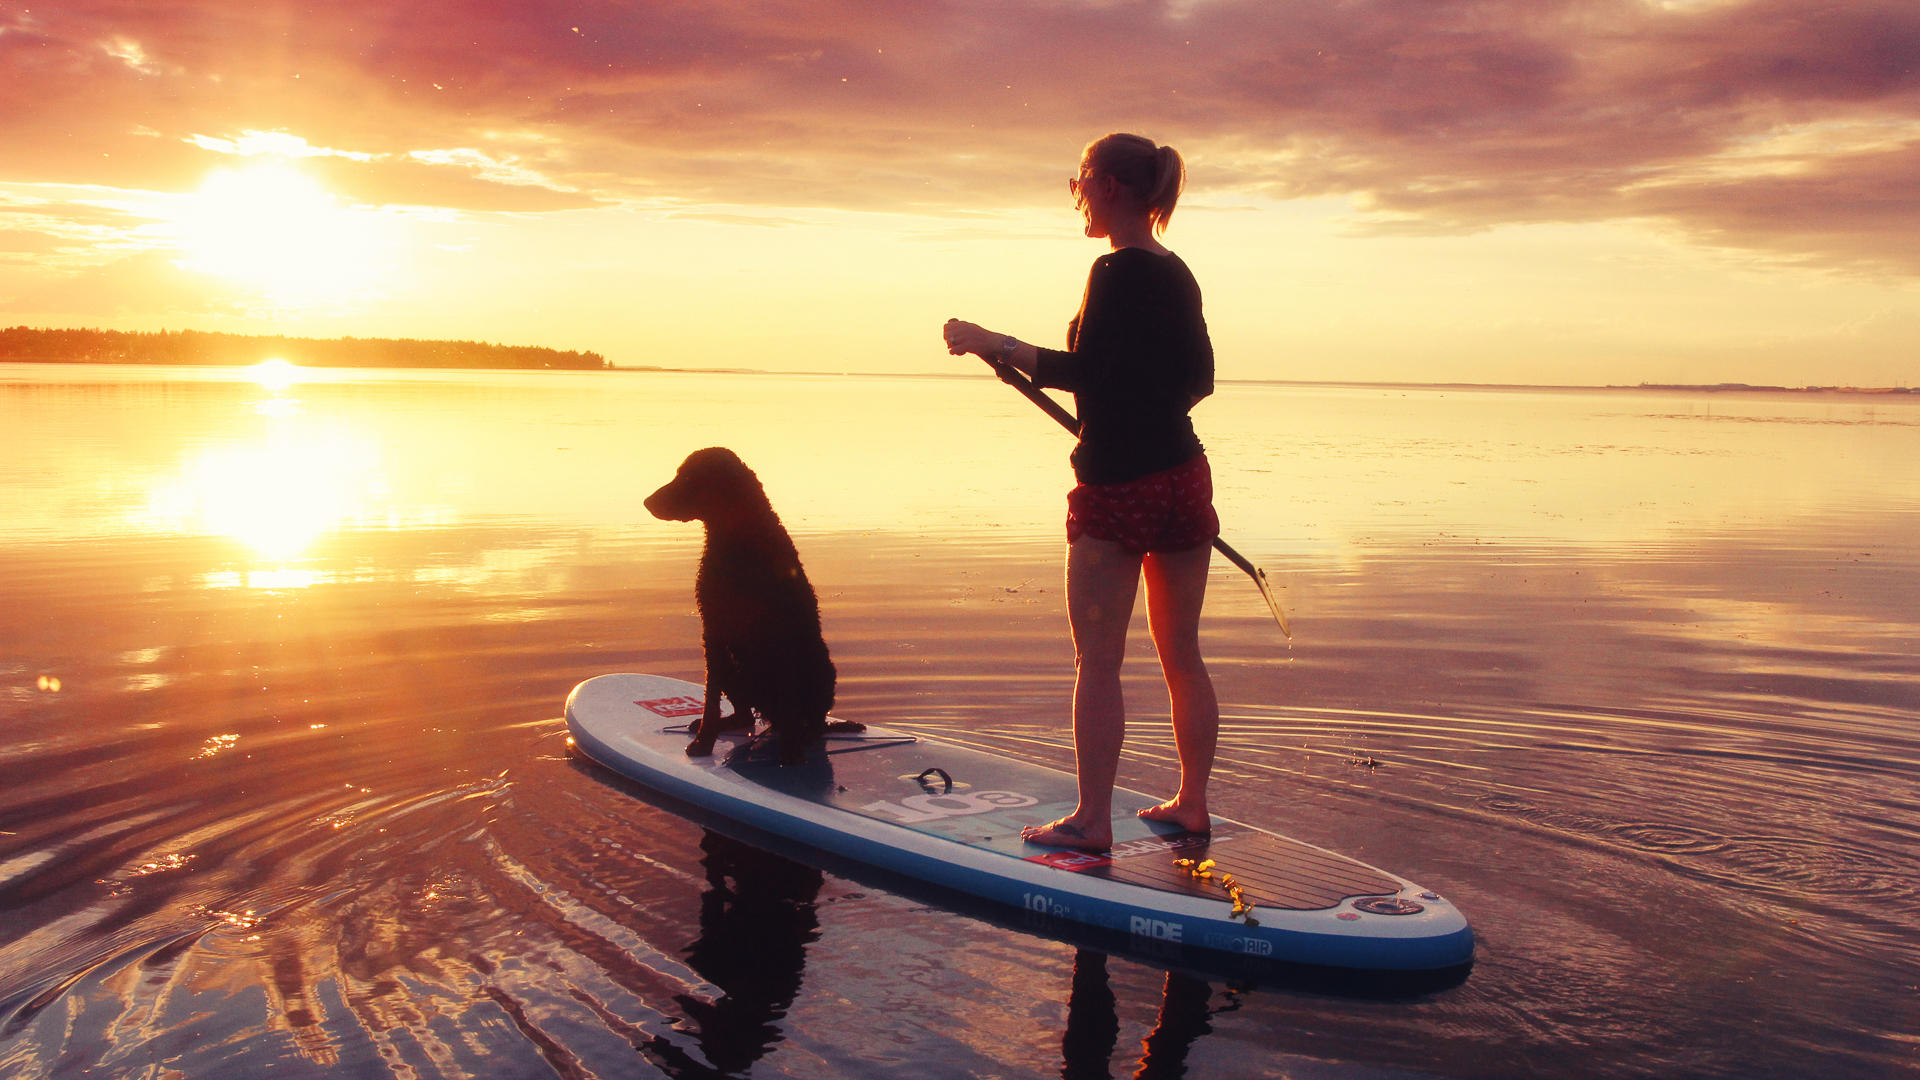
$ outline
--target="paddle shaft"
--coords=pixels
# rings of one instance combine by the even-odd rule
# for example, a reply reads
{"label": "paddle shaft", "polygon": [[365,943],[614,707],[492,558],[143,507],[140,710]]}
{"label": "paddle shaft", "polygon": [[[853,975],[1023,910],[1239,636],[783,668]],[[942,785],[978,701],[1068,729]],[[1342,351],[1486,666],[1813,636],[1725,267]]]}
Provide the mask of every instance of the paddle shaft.
{"label": "paddle shaft", "polygon": [[[1055,399],[1048,395],[1016,368],[999,360],[988,360],[989,364],[1000,378],[1024,395],[1068,431],[1078,437],[1081,425],[1076,417]],[[1212,541],[1213,547],[1254,581],[1284,635],[1291,640],[1291,630],[1283,609],[1263,570],[1235,550],[1217,535]]]}

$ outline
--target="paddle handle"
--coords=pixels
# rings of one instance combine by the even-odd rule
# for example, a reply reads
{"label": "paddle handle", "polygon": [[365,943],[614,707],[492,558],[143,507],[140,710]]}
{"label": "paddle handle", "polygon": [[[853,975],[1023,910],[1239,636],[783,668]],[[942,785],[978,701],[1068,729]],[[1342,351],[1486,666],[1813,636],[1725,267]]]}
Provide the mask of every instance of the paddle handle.
{"label": "paddle handle", "polygon": [[[1027,397],[1069,432],[1078,436],[1081,424],[1072,413],[1010,364],[996,359],[988,359],[988,363],[1000,378]],[[1216,536],[1213,540],[1213,547],[1254,581],[1284,635],[1290,640],[1293,636],[1283,608],[1264,571]]]}
{"label": "paddle handle", "polygon": [[999,377],[1027,397],[1069,432],[1077,436],[1080,432],[1080,424],[1077,418],[1055,399],[1048,395],[1011,364],[997,359],[988,359],[989,363]]}

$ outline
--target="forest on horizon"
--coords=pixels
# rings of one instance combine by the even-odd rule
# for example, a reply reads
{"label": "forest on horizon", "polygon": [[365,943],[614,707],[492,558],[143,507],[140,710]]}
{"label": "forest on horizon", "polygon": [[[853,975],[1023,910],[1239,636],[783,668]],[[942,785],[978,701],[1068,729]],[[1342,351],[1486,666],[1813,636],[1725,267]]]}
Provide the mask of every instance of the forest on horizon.
{"label": "forest on horizon", "polygon": [[0,362],[107,363],[250,366],[273,358],[308,367],[355,367],[603,370],[612,366],[596,352],[462,341],[342,337],[334,339],[249,335],[193,330],[140,332],[91,329],[48,329],[17,326],[0,330]]}

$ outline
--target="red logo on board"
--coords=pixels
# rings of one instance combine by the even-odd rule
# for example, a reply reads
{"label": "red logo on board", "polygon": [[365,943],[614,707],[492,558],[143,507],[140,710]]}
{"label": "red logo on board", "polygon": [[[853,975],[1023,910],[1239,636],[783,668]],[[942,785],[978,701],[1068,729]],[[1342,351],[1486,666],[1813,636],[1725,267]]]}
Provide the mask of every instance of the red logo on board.
{"label": "red logo on board", "polygon": [[645,700],[639,700],[634,703],[662,717],[677,718],[700,715],[705,707],[702,700],[688,696],[677,696],[668,698]]}
{"label": "red logo on board", "polygon": [[1072,872],[1079,872],[1111,865],[1113,860],[1109,855],[1101,853],[1069,851],[1057,851],[1026,857],[1025,861],[1029,861]]}

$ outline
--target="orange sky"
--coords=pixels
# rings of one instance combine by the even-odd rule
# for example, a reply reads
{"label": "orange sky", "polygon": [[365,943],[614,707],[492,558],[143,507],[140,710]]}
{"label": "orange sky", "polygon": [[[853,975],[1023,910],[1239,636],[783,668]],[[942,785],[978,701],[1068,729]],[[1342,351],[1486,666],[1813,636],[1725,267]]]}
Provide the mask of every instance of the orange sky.
{"label": "orange sky", "polygon": [[528,2],[64,2],[0,5],[0,324],[475,339],[599,351],[618,364],[824,370],[955,371],[937,329],[952,314],[1057,345],[1097,246],[1080,235],[1063,186],[1085,141],[1108,130],[1138,130],[1181,148],[1191,181],[1168,238],[1201,277],[1224,378],[1606,383],[1653,381],[1914,384],[1920,365],[1920,7],[1909,0],[1216,0]]}

